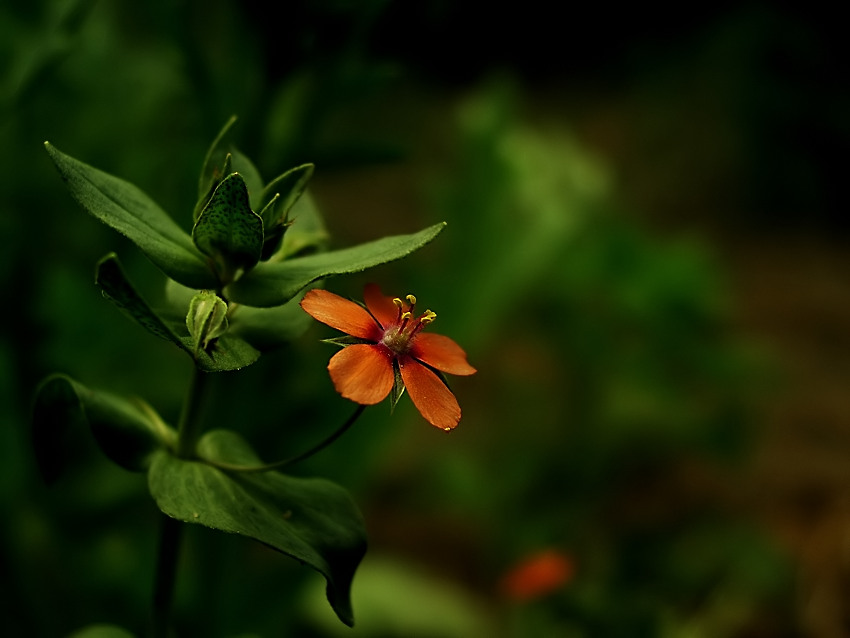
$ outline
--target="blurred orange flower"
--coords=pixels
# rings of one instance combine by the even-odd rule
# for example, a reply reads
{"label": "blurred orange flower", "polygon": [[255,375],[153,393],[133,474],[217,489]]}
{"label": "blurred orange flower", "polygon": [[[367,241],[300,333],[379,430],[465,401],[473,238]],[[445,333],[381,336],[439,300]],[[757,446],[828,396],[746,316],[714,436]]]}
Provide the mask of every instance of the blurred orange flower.
{"label": "blurred orange flower", "polygon": [[575,573],[574,565],[570,557],[557,550],[549,549],[528,556],[508,571],[502,578],[499,584],[501,593],[507,598],[514,601],[523,602],[539,598],[559,589],[570,581]]}
{"label": "blurred orange flower", "polygon": [[307,292],[301,302],[301,307],[315,319],[350,336],[332,341],[345,347],[331,358],[328,369],[335,388],[343,397],[364,405],[376,404],[386,398],[395,387],[394,400],[406,388],[415,406],[428,422],[445,430],[452,430],[458,423],[462,414],[458,402],[439,374],[471,375],[477,371],[467,361],[465,352],[450,338],[432,333],[423,333],[422,329],[437,317],[430,309],[415,318],[416,297],[409,295],[404,299],[385,297],[376,284],[367,284],[364,290],[365,307],[327,291],[315,289]]}

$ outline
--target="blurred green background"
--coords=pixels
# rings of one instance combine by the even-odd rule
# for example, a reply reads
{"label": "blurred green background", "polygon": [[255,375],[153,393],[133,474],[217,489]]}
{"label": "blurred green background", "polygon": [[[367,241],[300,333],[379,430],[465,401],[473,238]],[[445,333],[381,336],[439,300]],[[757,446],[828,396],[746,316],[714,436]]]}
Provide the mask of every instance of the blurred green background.
{"label": "blurred green background", "polygon": [[[430,427],[405,399],[391,418],[386,404],[371,409],[339,443],[294,469],[300,475],[325,475],[351,489],[366,518],[371,548],[354,584],[355,631],[341,626],[325,603],[321,577],[257,544],[198,528],[188,530],[178,582],[175,625],[183,636],[732,637],[844,636],[850,626],[850,399],[850,287],[844,178],[850,128],[844,33],[835,15],[728,1],[675,17],[642,5],[615,13],[607,6],[576,5],[567,23],[540,0],[502,11],[474,1],[296,0],[269,12],[267,3],[224,0],[137,3],[57,0],[0,4],[0,227],[4,309],[0,346],[0,486],[4,515],[0,545],[0,603],[7,636],[60,636],[97,621],[115,623],[141,635],[146,628],[159,518],[141,477],[111,466],[88,440],[76,442],[82,462],[60,485],[47,488],[38,476],[26,433],[31,394],[41,377],[58,370],[89,385],[145,397],[167,418],[176,419],[190,368],[182,353],[142,332],[101,298],[93,284],[94,262],[113,249],[150,299],[161,295],[163,278],[132,245],[78,209],[42,149],[44,139],[77,158],[137,184],[188,227],[206,146],[231,114],[238,114],[241,145],[267,179],[302,161],[317,164],[312,187],[336,247],[449,221],[438,241],[402,262],[327,283],[333,291],[357,298],[365,282],[377,280],[388,294],[413,293],[439,316],[433,330],[456,338],[480,373],[452,381],[465,417],[451,435]],[[318,324],[300,341],[239,373],[221,375],[213,413],[219,425],[242,431],[270,459],[302,450],[344,419],[352,407],[334,393],[325,370],[330,332]],[[509,586],[511,571],[549,550],[572,566],[554,589],[524,596]]]}

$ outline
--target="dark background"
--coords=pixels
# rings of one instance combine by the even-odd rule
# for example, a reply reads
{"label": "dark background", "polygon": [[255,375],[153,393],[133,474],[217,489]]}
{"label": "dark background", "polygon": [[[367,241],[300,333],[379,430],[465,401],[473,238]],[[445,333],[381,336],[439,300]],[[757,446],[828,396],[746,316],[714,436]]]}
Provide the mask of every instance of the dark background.
{"label": "dark background", "polygon": [[[42,141],[139,186],[188,228],[203,153],[222,124],[235,112],[241,146],[267,179],[304,160],[318,166],[311,186],[337,247],[449,221],[439,240],[402,262],[327,283],[330,290],[355,297],[368,280],[399,296],[411,292],[440,316],[432,329],[462,343],[479,374],[452,382],[465,416],[450,436],[429,426],[405,399],[392,417],[379,405],[334,447],[296,468],[296,474],[329,476],[352,491],[366,518],[371,548],[353,587],[358,636],[844,636],[850,629],[848,578],[850,311],[844,187],[850,123],[843,22],[813,7],[791,10],[759,3],[713,3],[672,12],[649,6],[574,5],[557,14],[545,2],[529,1],[500,12],[476,2],[302,1],[268,10],[258,1],[7,3],[0,10],[0,265],[5,271],[0,345],[0,490],[5,510],[0,549],[2,614],[10,635],[64,635],[88,624],[110,621],[142,635],[146,626],[159,516],[146,492],[144,478],[109,465],[90,441],[79,441],[79,465],[62,484],[47,488],[35,468],[27,433],[31,396],[41,377],[60,370],[92,386],[145,397],[167,418],[176,419],[190,367],[180,352],[142,332],[101,298],[92,280],[94,261],[114,249],[151,299],[160,294],[163,278],[133,246],[77,208],[43,150]],[[190,529],[178,583],[176,627],[185,635],[352,635],[329,612],[318,576],[261,546],[201,529]],[[351,406],[334,394],[325,371],[329,331],[317,325],[300,341],[221,381],[214,424],[239,430],[261,450],[299,451],[346,416]],[[551,548],[575,567],[567,583],[530,601],[515,601],[499,584],[514,566]]]}

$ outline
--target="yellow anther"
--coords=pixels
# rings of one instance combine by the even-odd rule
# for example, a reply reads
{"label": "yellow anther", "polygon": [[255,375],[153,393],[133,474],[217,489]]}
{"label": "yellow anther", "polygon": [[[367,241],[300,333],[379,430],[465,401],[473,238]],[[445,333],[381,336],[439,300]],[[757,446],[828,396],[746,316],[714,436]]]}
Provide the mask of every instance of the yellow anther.
{"label": "yellow anther", "polygon": [[415,305],[417,300],[415,296],[409,293],[406,297],[407,300],[410,305],[413,306]]}
{"label": "yellow anther", "polygon": [[427,309],[420,319],[420,322],[425,324],[433,322],[436,318],[437,314]]}
{"label": "yellow anther", "polygon": [[408,311],[404,312],[401,316],[401,320],[407,321],[408,320],[412,318],[412,313]]}
{"label": "yellow anther", "polygon": [[392,301],[395,306],[400,309],[403,307],[403,303],[401,299],[399,298],[394,298]]}

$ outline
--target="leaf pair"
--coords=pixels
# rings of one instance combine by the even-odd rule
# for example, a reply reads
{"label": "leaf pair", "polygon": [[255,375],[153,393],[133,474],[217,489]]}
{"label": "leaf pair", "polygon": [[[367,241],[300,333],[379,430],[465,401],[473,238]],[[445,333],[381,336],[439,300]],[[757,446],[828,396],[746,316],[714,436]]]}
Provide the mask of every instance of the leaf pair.
{"label": "leaf pair", "polygon": [[[219,183],[206,207],[210,219],[202,223],[204,212],[195,224],[195,240],[178,226],[156,203],[135,186],[74,159],[46,142],[46,149],[76,200],[93,216],[129,238],[170,278],[188,288],[222,290],[229,301],[250,306],[271,307],[284,304],[313,282],[332,276],[354,273],[401,258],[424,246],[437,236],[446,224],[440,223],[413,234],[388,237],[342,250],[297,256],[305,247],[319,242],[321,235],[310,218],[315,216],[311,200],[302,196],[292,207],[293,228],[285,234],[296,234],[289,246],[283,238],[280,256],[289,258],[258,261],[264,248],[257,245],[260,218],[250,211],[250,182],[238,173]],[[242,221],[220,227],[220,221],[230,215],[221,211],[239,208],[234,218]],[[308,218],[300,237],[296,232],[302,212]],[[239,277],[233,277],[234,269],[246,271]],[[216,259],[215,254],[229,251],[228,256]],[[232,273],[222,280],[222,272]]]}
{"label": "leaf pair", "polygon": [[147,472],[149,489],[160,510],[172,518],[250,537],[315,569],[327,579],[327,598],[340,619],[348,625],[354,624],[350,600],[350,583],[367,546],[362,517],[345,489],[327,480],[295,478],[276,472],[242,474],[222,471],[210,464],[215,462],[251,466],[261,465],[259,458],[237,433],[218,429],[205,434],[198,443],[199,459],[182,459],[174,455],[176,433],[145,403],[90,389],[66,376],[54,375],[45,380],[38,389],[34,407],[32,432],[38,464],[47,481],[54,482],[69,464],[67,441],[88,427],[103,452],[112,460],[130,471]]}
{"label": "leaf pair", "polygon": [[[214,290],[239,306],[238,319],[212,348],[189,346],[186,331],[179,322],[161,318],[144,301],[124,275],[115,255],[108,255],[99,263],[97,281],[105,294],[145,328],[194,355],[199,368],[206,371],[235,370],[254,362],[259,355],[256,348],[266,349],[298,336],[306,325],[298,311],[286,306],[306,287],[325,277],[357,272],[404,257],[431,241],[444,228],[442,223],[409,235],[389,237],[338,251],[322,252],[327,234],[310,196],[303,191],[312,172],[312,165],[304,165],[288,171],[263,188],[259,174],[248,159],[226,144],[232,120],[212,145],[202,172],[197,218],[191,236],[143,192],[131,184],[78,161],[46,143],[47,150],[75,199],[93,216],[129,238],[175,283],[192,290]],[[189,301],[176,311],[185,316]],[[236,167],[244,173],[222,174]],[[261,208],[261,216],[254,213],[251,206]],[[263,230],[273,229],[271,238]]]}

